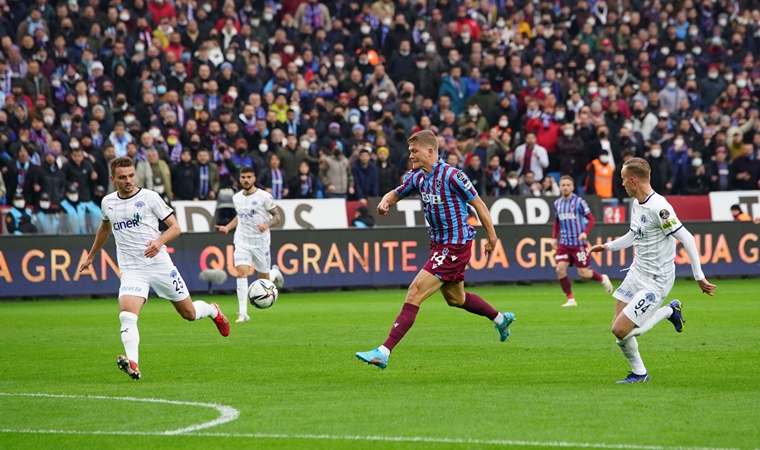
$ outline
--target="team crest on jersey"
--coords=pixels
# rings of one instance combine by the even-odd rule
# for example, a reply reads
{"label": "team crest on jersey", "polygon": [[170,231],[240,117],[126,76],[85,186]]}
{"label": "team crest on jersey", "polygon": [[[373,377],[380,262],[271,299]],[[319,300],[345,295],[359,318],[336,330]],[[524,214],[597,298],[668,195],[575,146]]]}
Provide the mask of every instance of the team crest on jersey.
{"label": "team crest on jersey", "polygon": [[135,208],[140,209],[144,207],[145,205],[146,204],[142,201],[137,201],[134,206]]}
{"label": "team crest on jersey", "polygon": [[655,298],[654,294],[650,293],[646,293],[645,296],[645,298],[646,302],[650,303],[654,303],[655,302]]}
{"label": "team crest on jersey", "polygon": [[444,257],[448,255],[449,251],[449,249],[448,248],[444,248],[442,252],[442,254]]}
{"label": "team crest on jersey", "polygon": [[176,278],[178,274],[176,270],[172,270],[171,274],[170,272],[170,277],[172,278]]}
{"label": "team crest on jersey", "polygon": [[640,220],[642,223],[646,223],[647,221],[646,215],[641,215]]}
{"label": "team crest on jersey", "polygon": [[442,183],[440,179],[436,179],[435,182],[435,188],[436,190],[440,190],[442,186]]}
{"label": "team crest on jersey", "polygon": [[659,216],[664,220],[669,218],[670,214],[668,210],[664,209],[663,209],[659,212]]}

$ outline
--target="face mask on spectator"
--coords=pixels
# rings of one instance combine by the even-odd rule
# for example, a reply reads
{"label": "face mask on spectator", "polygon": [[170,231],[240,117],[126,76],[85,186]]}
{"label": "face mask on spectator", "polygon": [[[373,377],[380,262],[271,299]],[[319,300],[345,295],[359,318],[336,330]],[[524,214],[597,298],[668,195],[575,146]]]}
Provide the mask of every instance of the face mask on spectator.
{"label": "face mask on spectator", "polygon": [[50,208],[51,204],[51,202],[47,201],[40,201],[39,205],[41,209],[46,210]]}
{"label": "face mask on spectator", "polygon": [[426,68],[428,64],[426,61],[418,61],[416,64],[417,68],[421,70]]}
{"label": "face mask on spectator", "polygon": [[378,112],[382,111],[383,107],[382,104],[378,103],[374,103],[376,104],[373,104],[372,108],[374,112]]}
{"label": "face mask on spectator", "polygon": [[382,21],[383,25],[384,25],[387,27],[391,26],[392,20],[390,17],[384,17]]}
{"label": "face mask on spectator", "polygon": [[466,33],[461,33],[460,35],[463,40],[468,40],[470,37],[470,33],[468,33],[464,32]]}
{"label": "face mask on spectator", "polygon": [[23,209],[25,206],[25,201],[23,200],[14,200],[13,203],[14,207],[18,208],[19,209]]}
{"label": "face mask on spectator", "polygon": [[662,71],[658,71],[660,72],[657,72],[657,78],[660,79],[665,79],[667,75],[666,72]]}
{"label": "face mask on spectator", "polygon": [[368,25],[362,25],[360,28],[361,33],[365,35],[368,35],[371,31],[371,27]]}
{"label": "face mask on spectator", "polygon": [[746,79],[737,79],[736,82],[736,84],[739,89],[743,89],[747,86],[747,82]]}
{"label": "face mask on spectator", "polygon": [[729,73],[728,73],[724,75],[724,79],[728,82],[732,82],[733,80],[733,74]]}
{"label": "face mask on spectator", "polygon": [[573,136],[574,132],[572,129],[567,128],[567,129],[564,130],[563,133],[566,137],[570,137]]}
{"label": "face mask on spectator", "polygon": [[349,121],[351,124],[355,124],[359,123],[359,116],[353,115],[351,117],[350,115]]}
{"label": "face mask on spectator", "polygon": [[250,48],[250,52],[253,54],[258,54],[259,52],[259,47],[257,46],[253,46]]}
{"label": "face mask on spectator", "polygon": [[692,166],[695,167],[699,167],[701,166],[703,161],[702,160],[701,158],[696,158],[692,160]]}
{"label": "face mask on spectator", "polygon": [[276,59],[276,58],[270,60],[270,67],[275,70],[279,69],[281,67],[281,63],[280,59]]}
{"label": "face mask on spectator", "polygon": [[421,34],[421,40],[426,43],[430,40],[430,35],[428,32],[424,32],[422,33]]}
{"label": "face mask on spectator", "polygon": [[515,188],[517,186],[518,182],[518,180],[513,178],[508,178],[507,181],[511,188]]}
{"label": "face mask on spectator", "polygon": [[70,149],[78,149],[80,147],[79,142],[74,141],[69,144]]}
{"label": "face mask on spectator", "polygon": [[499,127],[502,128],[507,128],[509,124],[508,120],[503,120],[499,122]]}
{"label": "face mask on spectator", "polygon": [[556,111],[554,115],[556,119],[556,120],[560,121],[564,119],[565,117],[565,111],[563,111],[559,110],[561,111]]}
{"label": "face mask on spectator", "polygon": [[659,158],[661,155],[661,149],[658,149],[656,148],[651,150],[650,155],[654,158]]}
{"label": "face mask on spectator", "polygon": [[681,139],[677,139],[675,140],[674,141],[674,147],[679,149],[684,145],[684,141]]}
{"label": "face mask on spectator", "polygon": [[268,145],[265,143],[260,143],[258,147],[260,152],[264,153],[265,152],[268,150]]}
{"label": "face mask on spectator", "polygon": [[382,91],[378,93],[378,98],[382,101],[386,100],[388,98],[388,94],[386,91]]}
{"label": "face mask on spectator", "polygon": [[307,150],[309,149],[311,145],[309,141],[308,140],[304,140],[302,141],[301,142],[301,148],[305,150]]}
{"label": "face mask on spectator", "polygon": [[660,49],[661,54],[665,56],[668,56],[670,53],[670,49],[668,47],[664,47]]}
{"label": "face mask on spectator", "polygon": [[145,49],[144,44],[140,43],[136,43],[138,44],[135,44],[135,51],[138,53],[143,52]]}
{"label": "face mask on spectator", "polygon": [[549,95],[547,94],[551,93],[551,87],[547,86],[545,86],[541,88],[541,90],[545,95]]}
{"label": "face mask on spectator", "polygon": [[594,72],[596,68],[597,67],[593,64],[589,64],[585,65],[585,70],[588,72]]}
{"label": "face mask on spectator", "polygon": [[158,185],[160,186],[154,186],[154,190],[156,193],[163,194],[165,191],[165,187],[162,185]]}
{"label": "face mask on spectator", "polygon": [[504,20],[501,19],[497,21],[496,26],[499,28],[504,28],[506,24]]}
{"label": "face mask on spectator", "polygon": [[728,23],[726,18],[719,18],[718,21],[718,25],[721,27],[725,28],[727,26],[727,22]]}
{"label": "face mask on spectator", "polygon": [[609,161],[609,156],[605,154],[599,156],[599,160],[601,163],[606,165]]}
{"label": "face mask on spectator", "polygon": [[337,69],[341,69],[344,68],[345,64],[345,62],[341,60],[336,60],[334,64]]}
{"label": "face mask on spectator", "polygon": [[167,89],[167,87],[163,85],[159,85],[158,87],[157,85],[156,92],[160,95],[162,95],[166,93]]}
{"label": "face mask on spectator", "polygon": [[253,28],[258,27],[260,24],[260,19],[251,19],[250,23]]}
{"label": "face mask on spectator", "polygon": [[697,56],[701,54],[702,50],[702,48],[700,47],[695,47],[692,49],[692,53]]}
{"label": "face mask on spectator", "polygon": [[434,53],[436,49],[435,45],[427,45],[426,48],[426,52],[429,53]]}
{"label": "face mask on spectator", "polygon": [[410,51],[406,50],[399,50],[399,54],[402,56],[408,56],[410,53]]}
{"label": "face mask on spectator", "polygon": [[227,61],[232,62],[234,62],[236,59],[236,54],[234,53],[227,53],[226,56]]}
{"label": "face mask on spectator", "polygon": [[79,200],[79,195],[76,193],[72,194],[67,194],[66,197],[70,202],[75,203]]}
{"label": "face mask on spectator", "polygon": [[694,80],[696,79],[696,75],[694,74],[690,74],[688,75],[687,76],[687,80]]}
{"label": "face mask on spectator", "polygon": [[61,86],[61,80],[56,78],[51,81],[52,86],[55,88],[57,88]]}
{"label": "face mask on spectator", "polygon": [[469,109],[468,114],[469,112],[470,117],[477,117],[478,113],[478,110],[473,108],[474,109]]}
{"label": "face mask on spectator", "polygon": [[717,79],[719,75],[719,73],[714,71],[710,71],[709,73],[708,71],[708,77],[711,79]]}
{"label": "face mask on spectator", "polygon": [[588,89],[588,93],[592,95],[596,94],[598,91],[598,87],[596,86],[589,86]]}
{"label": "face mask on spectator", "polygon": [[676,83],[674,82],[671,82],[667,83],[667,88],[670,90],[675,90],[676,88]]}
{"label": "face mask on spectator", "polygon": [[43,121],[45,125],[50,126],[54,124],[54,118],[51,116],[44,116]]}
{"label": "face mask on spectator", "polygon": [[152,128],[149,132],[150,136],[154,139],[157,139],[160,135],[161,137],[161,132],[160,130],[156,128]]}
{"label": "face mask on spectator", "polygon": [[628,129],[629,130],[633,130],[633,124],[628,122],[623,124],[624,128]]}
{"label": "face mask on spectator", "polygon": [[631,19],[631,17],[627,15],[624,15],[622,18],[623,23],[630,23]]}

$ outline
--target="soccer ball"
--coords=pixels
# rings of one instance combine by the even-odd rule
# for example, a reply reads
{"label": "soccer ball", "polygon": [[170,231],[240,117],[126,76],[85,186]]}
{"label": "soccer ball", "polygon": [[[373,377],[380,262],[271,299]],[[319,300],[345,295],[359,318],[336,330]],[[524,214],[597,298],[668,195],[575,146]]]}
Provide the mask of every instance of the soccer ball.
{"label": "soccer ball", "polygon": [[278,290],[275,284],[271,281],[267,279],[258,279],[251,283],[248,290],[248,297],[251,304],[256,308],[263,309],[271,307],[276,301],[278,297]]}

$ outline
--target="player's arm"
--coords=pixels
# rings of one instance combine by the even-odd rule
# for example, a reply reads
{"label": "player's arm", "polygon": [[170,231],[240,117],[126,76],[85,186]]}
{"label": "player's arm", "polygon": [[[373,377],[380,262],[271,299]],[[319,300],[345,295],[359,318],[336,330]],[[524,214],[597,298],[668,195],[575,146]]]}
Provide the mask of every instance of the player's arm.
{"label": "player's arm", "polygon": [[402,198],[402,197],[397,194],[396,190],[392,190],[384,195],[377,207],[377,210],[380,215],[386,215],[390,208],[398,203]]}
{"label": "player's arm", "polygon": [[701,268],[700,258],[693,235],[684,227],[682,226],[672,234],[675,237],[682,243],[689,257],[694,278],[698,283],[703,292],[711,296],[712,296],[716,286],[707,281]]}
{"label": "player's arm", "polygon": [[168,226],[168,229],[157,239],[149,241],[146,245],[146,249],[144,255],[148,258],[152,258],[159,254],[160,250],[164,245],[177,237],[182,233],[178,222],[172,213],[162,221]]}
{"label": "player's arm", "polygon": [[472,199],[469,204],[474,207],[481,223],[486,232],[488,242],[486,243],[485,250],[486,254],[491,254],[497,243],[497,237],[489,209],[479,196]]}
{"label": "player's arm", "polygon": [[558,244],[557,240],[559,235],[560,228],[560,224],[559,219],[556,215],[556,213],[555,212],[555,217],[553,222],[552,237],[552,248],[556,250]]}
{"label": "player's arm", "polygon": [[585,227],[583,232],[580,233],[578,237],[579,241],[583,242],[588,240],[588,236],[593,228],[595,224],[595,219],[592,213],[589,211],[583,216],[587,219],[587,223]]}
{"label": "player's arm", "polygon": [[258,227],[259,231],[263,233],[263,232],[272,227],[277,225],[281,221],[281,217],[278,209],[275,207],[271,209],[270,208],[269,212],[272,217],[267,223],[263,224],[259,224]]}
{"label": "player's arm", "polygon": [[588,251],[591,253],[607,251],[615,251],[622,250],[628,248],[632,246],[634,242],[635,235],[633,231],[629,230],[625,235],[606,244],[595,245]]}
{"label": "player's arm", "polygon": [[219,225],[215,225],[216,229],[223,234],[226,234],[233,230],[237,227],[238,223],[238,218],[236,215],[228,224],[223,226]]}
{"label": "player's arm", "polygon": [[79,271],[81,272],[91,265],[96,254],[100,251],[112,232],[112,226],[111,222],[107,220],[103,220],[97,230],[94,242],[86,260],[79,266]]}

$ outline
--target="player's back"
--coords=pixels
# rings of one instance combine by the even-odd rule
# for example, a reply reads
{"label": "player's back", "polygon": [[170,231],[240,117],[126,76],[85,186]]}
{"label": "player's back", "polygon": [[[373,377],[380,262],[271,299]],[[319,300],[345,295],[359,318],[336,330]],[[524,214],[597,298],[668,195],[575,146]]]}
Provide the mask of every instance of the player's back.
{"label": "player's back", "polygon": [[270,242],[270,234],[269,229],[262,233],[258,228],[258,225],[268,223],[271,217],[270,211],[275,207],[273,198],[267,191],[258,188],[255,192],[246,196],[242,190],[233,195],[233,203],[237,214],[238,222],[234,237],[234,245],[268,246]]}
{"label": "player's back", "polygon": [[403,197],[411,194],[415,188],[421,194],[426,219],[429,225],[429,234],[435,243],[444,244],[465,244],[474,238],[475,231],[467,222],[468,216],[467,203],[478,195],[467,176],[462,171],[440,161],[433,166],[430,173],[426,174],[420,169],[410,171],[405,178],[404,183],[395,191]]}
{"label": "player's back", "polygon": [[107,195],[102,199],[101,208],[103,219],[110,221],[117,248],[117,256],[120,269],[137,269],[171,260],[164,246],[156,257],[150,259],[144,256],[147,243],[160,237],[159,222],[169,217],[174,212],[156,192],[140,187],[132,196],[125,198],[119,196],[118,191]]}
{"label": "player's back", "polygon": [[580,246],[586,243],[579,240],[579,235],[584,231],[585,227],[584,217],[591,212],[588,205],[584,199],[574,194],[573,194],[566,200],[561,197],[554,201],[555,216],[559,220],[560,230],[559,243],[568,246]]}
{"label": "player's back", "polygon": [[653,191],[643,203],[633,198],[631,209],[631,225],[630,229],[635,235],[634,243],[636,254],[632,265],[632,269],[655,276],[671,276],[675,269],[674,261],[676,252],[676,240],[673,234],[683,226],[677,217],[673,208],[664,197]]}

